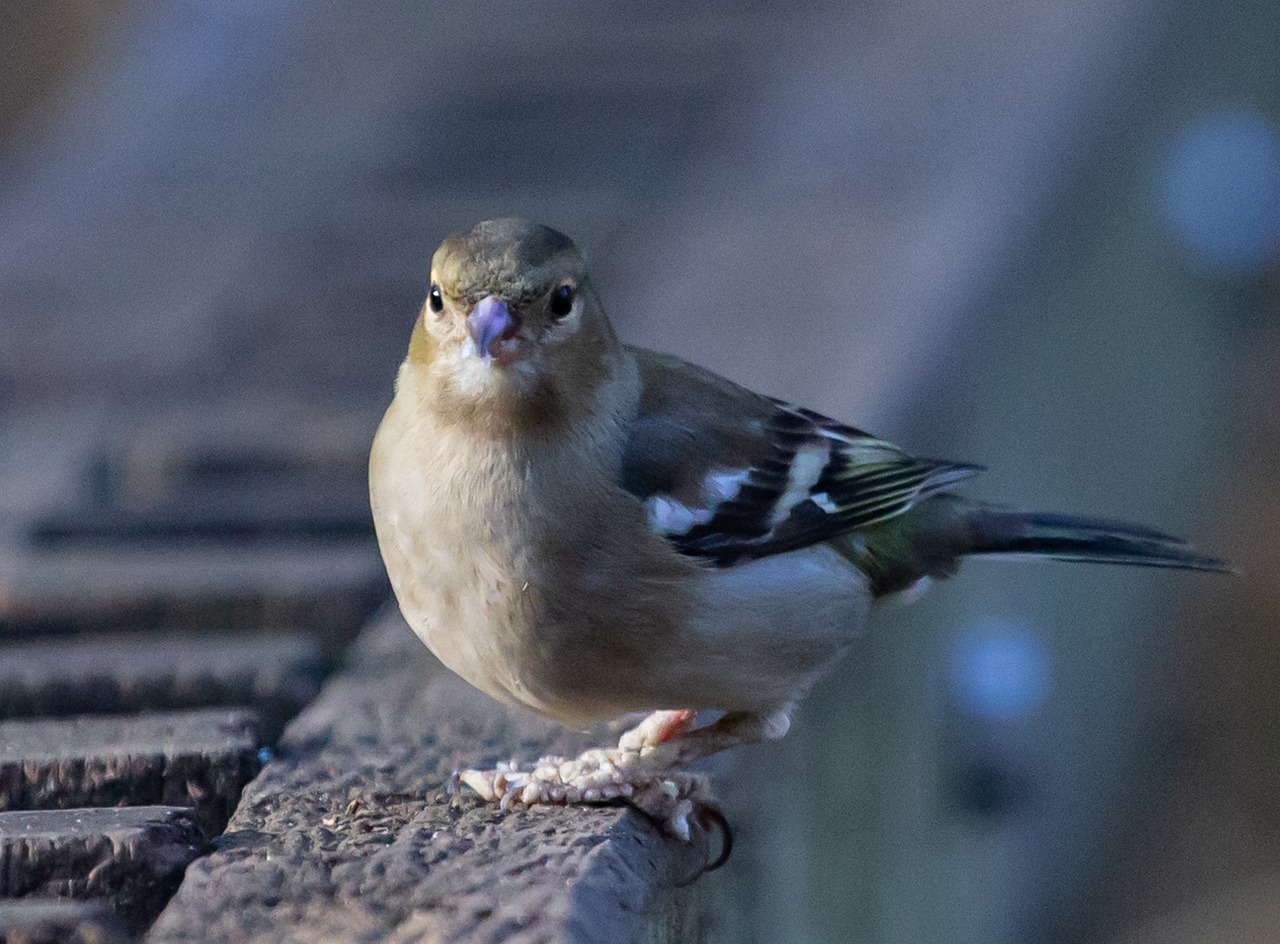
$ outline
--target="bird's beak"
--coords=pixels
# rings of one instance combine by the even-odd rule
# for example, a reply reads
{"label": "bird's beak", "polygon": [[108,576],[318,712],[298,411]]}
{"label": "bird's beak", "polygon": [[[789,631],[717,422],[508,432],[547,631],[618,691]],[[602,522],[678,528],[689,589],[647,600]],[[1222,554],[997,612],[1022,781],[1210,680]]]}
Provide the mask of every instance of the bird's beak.
{"label": "bird's beak", "polygon": [[505,301],[495,295],[490,294],[477,303],[467,319],[468,330],[473,341],[478,355],[483,358],[497,357],[501,360],[501,354],[510,353],[501,349],[507,346],[501,343],[512,339],[520,327],[520,321],[509,309]]}

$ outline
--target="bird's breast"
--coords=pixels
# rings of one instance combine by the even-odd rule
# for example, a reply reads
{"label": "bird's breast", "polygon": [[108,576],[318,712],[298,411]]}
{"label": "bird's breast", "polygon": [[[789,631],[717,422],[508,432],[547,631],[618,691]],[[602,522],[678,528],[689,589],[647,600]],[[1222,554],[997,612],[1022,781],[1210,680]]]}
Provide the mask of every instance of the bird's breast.
{"label": "bird's breast", "polygon": [[454,442],[449,430],[427,429],[393,404],[376,436],[370,464],[371,505],[380,548],[392,586],[409,625],[445,665],[484,692],[509,703],[530,701],[519,671],[538,615],[530,580],[532,556],[521,509],[522,474],[503,451],[474,442]]}

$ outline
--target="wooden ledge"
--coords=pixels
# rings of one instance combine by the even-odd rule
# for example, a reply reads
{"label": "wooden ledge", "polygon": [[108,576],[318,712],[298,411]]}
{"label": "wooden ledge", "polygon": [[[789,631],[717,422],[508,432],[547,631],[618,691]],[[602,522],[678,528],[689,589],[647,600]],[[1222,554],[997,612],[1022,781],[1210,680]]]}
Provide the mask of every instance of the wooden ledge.
{"label": "wooden ledge", "polygon": [[7,944],[126,944],[130,940],[122,923],[109,906],[102,902],[88,902],[59,899],[0,900],[0,940]]}
{"label": "wooden ledge", "polygon": [[252,706],[263,724],[261,735],[267,744],[275,743],[285,723],[317,694],[325,660],[313,635],[299,631],[228,634],[207,631],[199,634],[93,634],[0,643],[0,717],[6,720],[55,716],[206,708],[210,706]]}
{"label": "wooden ledge", "polygon": [[[133,927],[143,923],[158,911],[180,879],[183,870],[201,851],[204,843],[191,810],[168,806],[136,806],[132,807],[0,812],[0,899],[46,896],[77,899],[109,899],[118,913]],[[9,940],[15,933],[0,923],[0,940]]]}
{"label": "wooden ledge", "polygon": [[396,615],[376,620],[354,645],[347,667],[329,680],[320,697],[287,728],[277,756],[248,787],[214,854],[191,865],[178,892],[146,938],[149,943],[188,941],[537,941],[682,942],[702,940],[704,924],[698,876],[710,851],[702,844],[682,844],[663,837],[644,817],[622,808],[545,808],[502,813],[473,799],[452,802],[442,789],[453,767],[578,751],[593,742],[525,712],[504,709],[441,668]]}
{"label": "wooden ledge", "polygon": [[148,804],[192,807],[205,835],[216,835],[231,814],[242,788],[259,769],[257,719],[252,711],[240,709],[209,709],[194,711],[0,722],[0,810],[42,810]]}

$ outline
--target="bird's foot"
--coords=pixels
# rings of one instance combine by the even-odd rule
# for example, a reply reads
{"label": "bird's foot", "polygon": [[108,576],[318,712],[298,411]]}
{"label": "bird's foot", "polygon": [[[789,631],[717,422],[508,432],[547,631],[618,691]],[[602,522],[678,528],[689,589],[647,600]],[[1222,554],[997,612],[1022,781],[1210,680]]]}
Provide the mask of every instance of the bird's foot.
{"label": "bird's foot", "polygon": [[637,725],[624,733],[619,740],[619,749],[625,751],[638,751],[674,740],[692,729],[698,713],[690,709],[652,711]]}
{"label": "bird's foot", "polygon": [[661,824],[667,832],[684,840],[690,839],[691,823],[703,819],[706,812],[717,809],[706,776],[673,767],[671,753],[659,747],[687,731],[694,724],[694,711],[665,711],[652,713],[641,724],[623,735],[618,747],[589,749],[575,758],[544,757],[528,768],[516,762],[501,763],[491,770],[466,770],[455,773],[454,785],[465,784],[487,801],[498,803],[503,810],[513,804],[588,804],[621,801],[634,806]]}

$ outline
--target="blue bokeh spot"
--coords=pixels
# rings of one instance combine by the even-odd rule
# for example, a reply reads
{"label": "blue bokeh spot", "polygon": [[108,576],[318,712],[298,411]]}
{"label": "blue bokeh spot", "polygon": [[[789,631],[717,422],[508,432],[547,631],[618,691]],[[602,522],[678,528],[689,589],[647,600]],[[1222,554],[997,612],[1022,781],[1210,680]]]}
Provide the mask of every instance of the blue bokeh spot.
{"label": "blue bokeh spot", "polygon": [[1161,174],[1161,215],[1175,237],[1200,265],[1244,275],[1268,265],[1280,254],[1280,135],[1274,125],[1258,112],[1223,107],[1191,121],[1179,131]]}
{"label": "blue bokeh spot", "polygon": [[1025,627],[1003,622],[982,622],[970,627],[955,644],[951,656],[951,688],[956,701],[967,714],[990,719],[1013,719],[1027,716],[1045,700],[1049,689],[1051,672],[1050,657],[1044,641]]}

